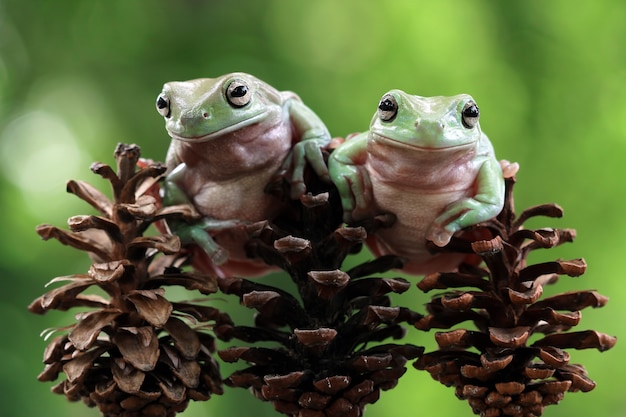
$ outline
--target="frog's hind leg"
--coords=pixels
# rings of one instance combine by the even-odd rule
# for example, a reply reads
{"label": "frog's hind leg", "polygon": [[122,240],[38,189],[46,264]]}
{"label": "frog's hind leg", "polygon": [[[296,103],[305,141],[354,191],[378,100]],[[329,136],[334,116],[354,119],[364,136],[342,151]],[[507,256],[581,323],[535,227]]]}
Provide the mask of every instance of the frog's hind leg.
{"label": "frog's hind leg", "polygon": [[184,221],[168,222],[170,228],[181,240],[182,244],[194,244],[203,249],[215,265],[220,265],[228,260],[228,252],[223,248],[217,244],[209,232],[209,230],[221,230],[239,225],[239,221],[221,220],[203,218],[199,222],[189,223]]}

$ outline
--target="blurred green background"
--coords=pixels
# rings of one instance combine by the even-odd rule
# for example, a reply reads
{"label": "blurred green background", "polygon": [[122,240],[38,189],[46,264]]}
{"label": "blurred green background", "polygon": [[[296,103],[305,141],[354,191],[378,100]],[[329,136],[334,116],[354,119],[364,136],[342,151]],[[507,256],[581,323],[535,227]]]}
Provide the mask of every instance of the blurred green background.
{"label": "blurred green background", "polygon": [[[68,216],[90,212],[88,206],[64,191],[68,178],[88,180],[99,187],[107,185],[87,169],[94,159],[111,164],[113,148],[118,141],[140,144],[144,156],[163,161],[169,140],[153,104],[165,81],[215,76],[234,71],[248,71],[280,89],[295,91],[323,118],[335,137],[366,129],[382,94],[393,87],[424,96],[471,93],[481,108],[481,125],[493,142],[499,157],[520,162],[516,197],[517,208],[557,201],[565,210],[565,219],[536,221],[533,226],[573,227],[579,232],[576,242],[538,256],[587,259],[589,272],[577,279],[563,278],[550,292],[593,288],[612,299],[604,309],[585,311],[579,330],[591,328],[621,337],[626,314],[624,257],[626,226],[624,211],[624,166],[626,139],[626,4],[623,0],[569,1],[452,1],[285,0],[163,1],[151,0],[65,1],[0,0],[0,275],[4,289],[0,293],[0,415],[8,417],[43,416],[47,417],[98,416],[97,412],[48,392],[51,385],[37,382],[45,342],[38,336],[41,329],[70,323],[73,315],[62,313],[34,316],[25,311],[29,302],[44,292],[44,283],[56,276],[86,271],[88,259],[56,242],[42,242],[33,230],[38,223],[64,225]],[[572,351],[572,362],[584,364],[598,385],[594,392],[568,394],[562,404],[547,408],[545,416],[587,416],[622,417],[626,414],[623,379],[626,375],[626,347],[623,340],[610,352]],[[471,416],[471,409],[448,389],[411,367],[396,389],[384,393],[377,403],[368,407],[368,417]],[[275,416],[271,405],[257,401],[245,390],[228,389],[225,396],[190,405],[184,416]],[[405,298],[420,312],[427,297],[414,287]],[[432,335],[409,331],[409,341],[432,348]]]}

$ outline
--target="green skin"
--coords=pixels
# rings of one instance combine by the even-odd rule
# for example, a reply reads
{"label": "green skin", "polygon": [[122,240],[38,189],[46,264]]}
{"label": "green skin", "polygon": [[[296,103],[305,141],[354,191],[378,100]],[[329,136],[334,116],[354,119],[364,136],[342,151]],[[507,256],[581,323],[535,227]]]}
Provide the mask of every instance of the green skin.
{"label": "green skin", "polygon": [[274,218],[280,210],[282,204],[263,190],[276,174],[285,173],[290,182],[292,198],[298,198],[306,191],[303,180],[304,167],[308,161],[318,176],[329,181],[329,174],[320,149],[330,142],[330,134],[322,121],[292,92],[281,92],[253,76],[243,73],[232,73],[221,77],[166,83],[157,100],[157,110],[165,119],[166,129],[172,140],[167,156],[168,174],[164,182],[163,205],[192,204],[204,218],[194,223],[177,222],[169,225],[184,243],[195,243],[202,247],[216,266],[224,263],[241,264],[231,272],[254,274],[264,267],[247,259],[242,247],[246,237],[242,224]]}
{"label": "green skin", "polygon": [[397,219],[391,227],[378,230],[368,243],[375,255],[394,254],[406,258],[405,271],[419,274],[454,270],[463,259],[458,255],[446,254],[432,255],[426,248],[427,239],[439,246],[445,246],[457,231],[495,217],[502,209],[504,201],[504,183],[502,170],[487,136],[482,132],[478,123],[478,109],[469,95],[425,98],[408,94],[400,90],[392,90],[383,96],[368,131],[348,139],[331,154],[329,168],[331,179],[339,190],[344,210],[344,220],[349,223],[384,213],[393,213]]}

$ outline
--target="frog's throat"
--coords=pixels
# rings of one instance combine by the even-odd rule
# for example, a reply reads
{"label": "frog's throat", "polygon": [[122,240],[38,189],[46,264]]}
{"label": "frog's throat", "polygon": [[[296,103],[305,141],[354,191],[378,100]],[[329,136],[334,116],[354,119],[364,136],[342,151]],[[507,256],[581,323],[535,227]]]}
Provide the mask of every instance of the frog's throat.
{"label": "frog's throat", "polygon": [[440,151],[461,150],[465,148],[471,148],[476,146],[476,142],[474,141],[462,144],[440,147],[435,147],[421,146],[415,145],[386,136],[371,132],[371,136],[374,141],[387,145],[395,146],[402,149],[409,150],[418,151],[435,152]]}
{"label": "frog's throat", "polygon": [[187,142],[200,143],[209,141],[215,138],[238,130],[256,123],[267,117],[267,113],[263,112],[245,120],[222,128],[204,135],[196,136],[181,136],[172,132],[171,130],[167,130],[171,138],[183,142]]}

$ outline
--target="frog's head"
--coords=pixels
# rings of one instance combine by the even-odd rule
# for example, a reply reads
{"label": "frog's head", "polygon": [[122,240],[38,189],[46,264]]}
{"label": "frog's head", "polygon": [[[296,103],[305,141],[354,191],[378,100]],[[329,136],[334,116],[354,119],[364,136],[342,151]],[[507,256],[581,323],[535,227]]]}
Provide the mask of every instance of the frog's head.
{"label": "frog's head", "polygon": [[471,96],[465,94],[448,97],[422,97],[408,94],[400,90],[392,90],[382,96],[370,127],[370,131],[375,137],[420,149],[432,151],[472,147],[478,143],[482,135],[479,124],[479,109]]}
{"label": "frog's head", "polygon": [[186,142],[204,142],[227,133],[233,132],[250,125],[261,122],[281,111],[282,98],[280,92],[257,78],[245,73],[231,73],[218,78],[203,78],[180,82],[167,82],[156,101],[156,109],[165,119],[167,132],[174,139]]}

